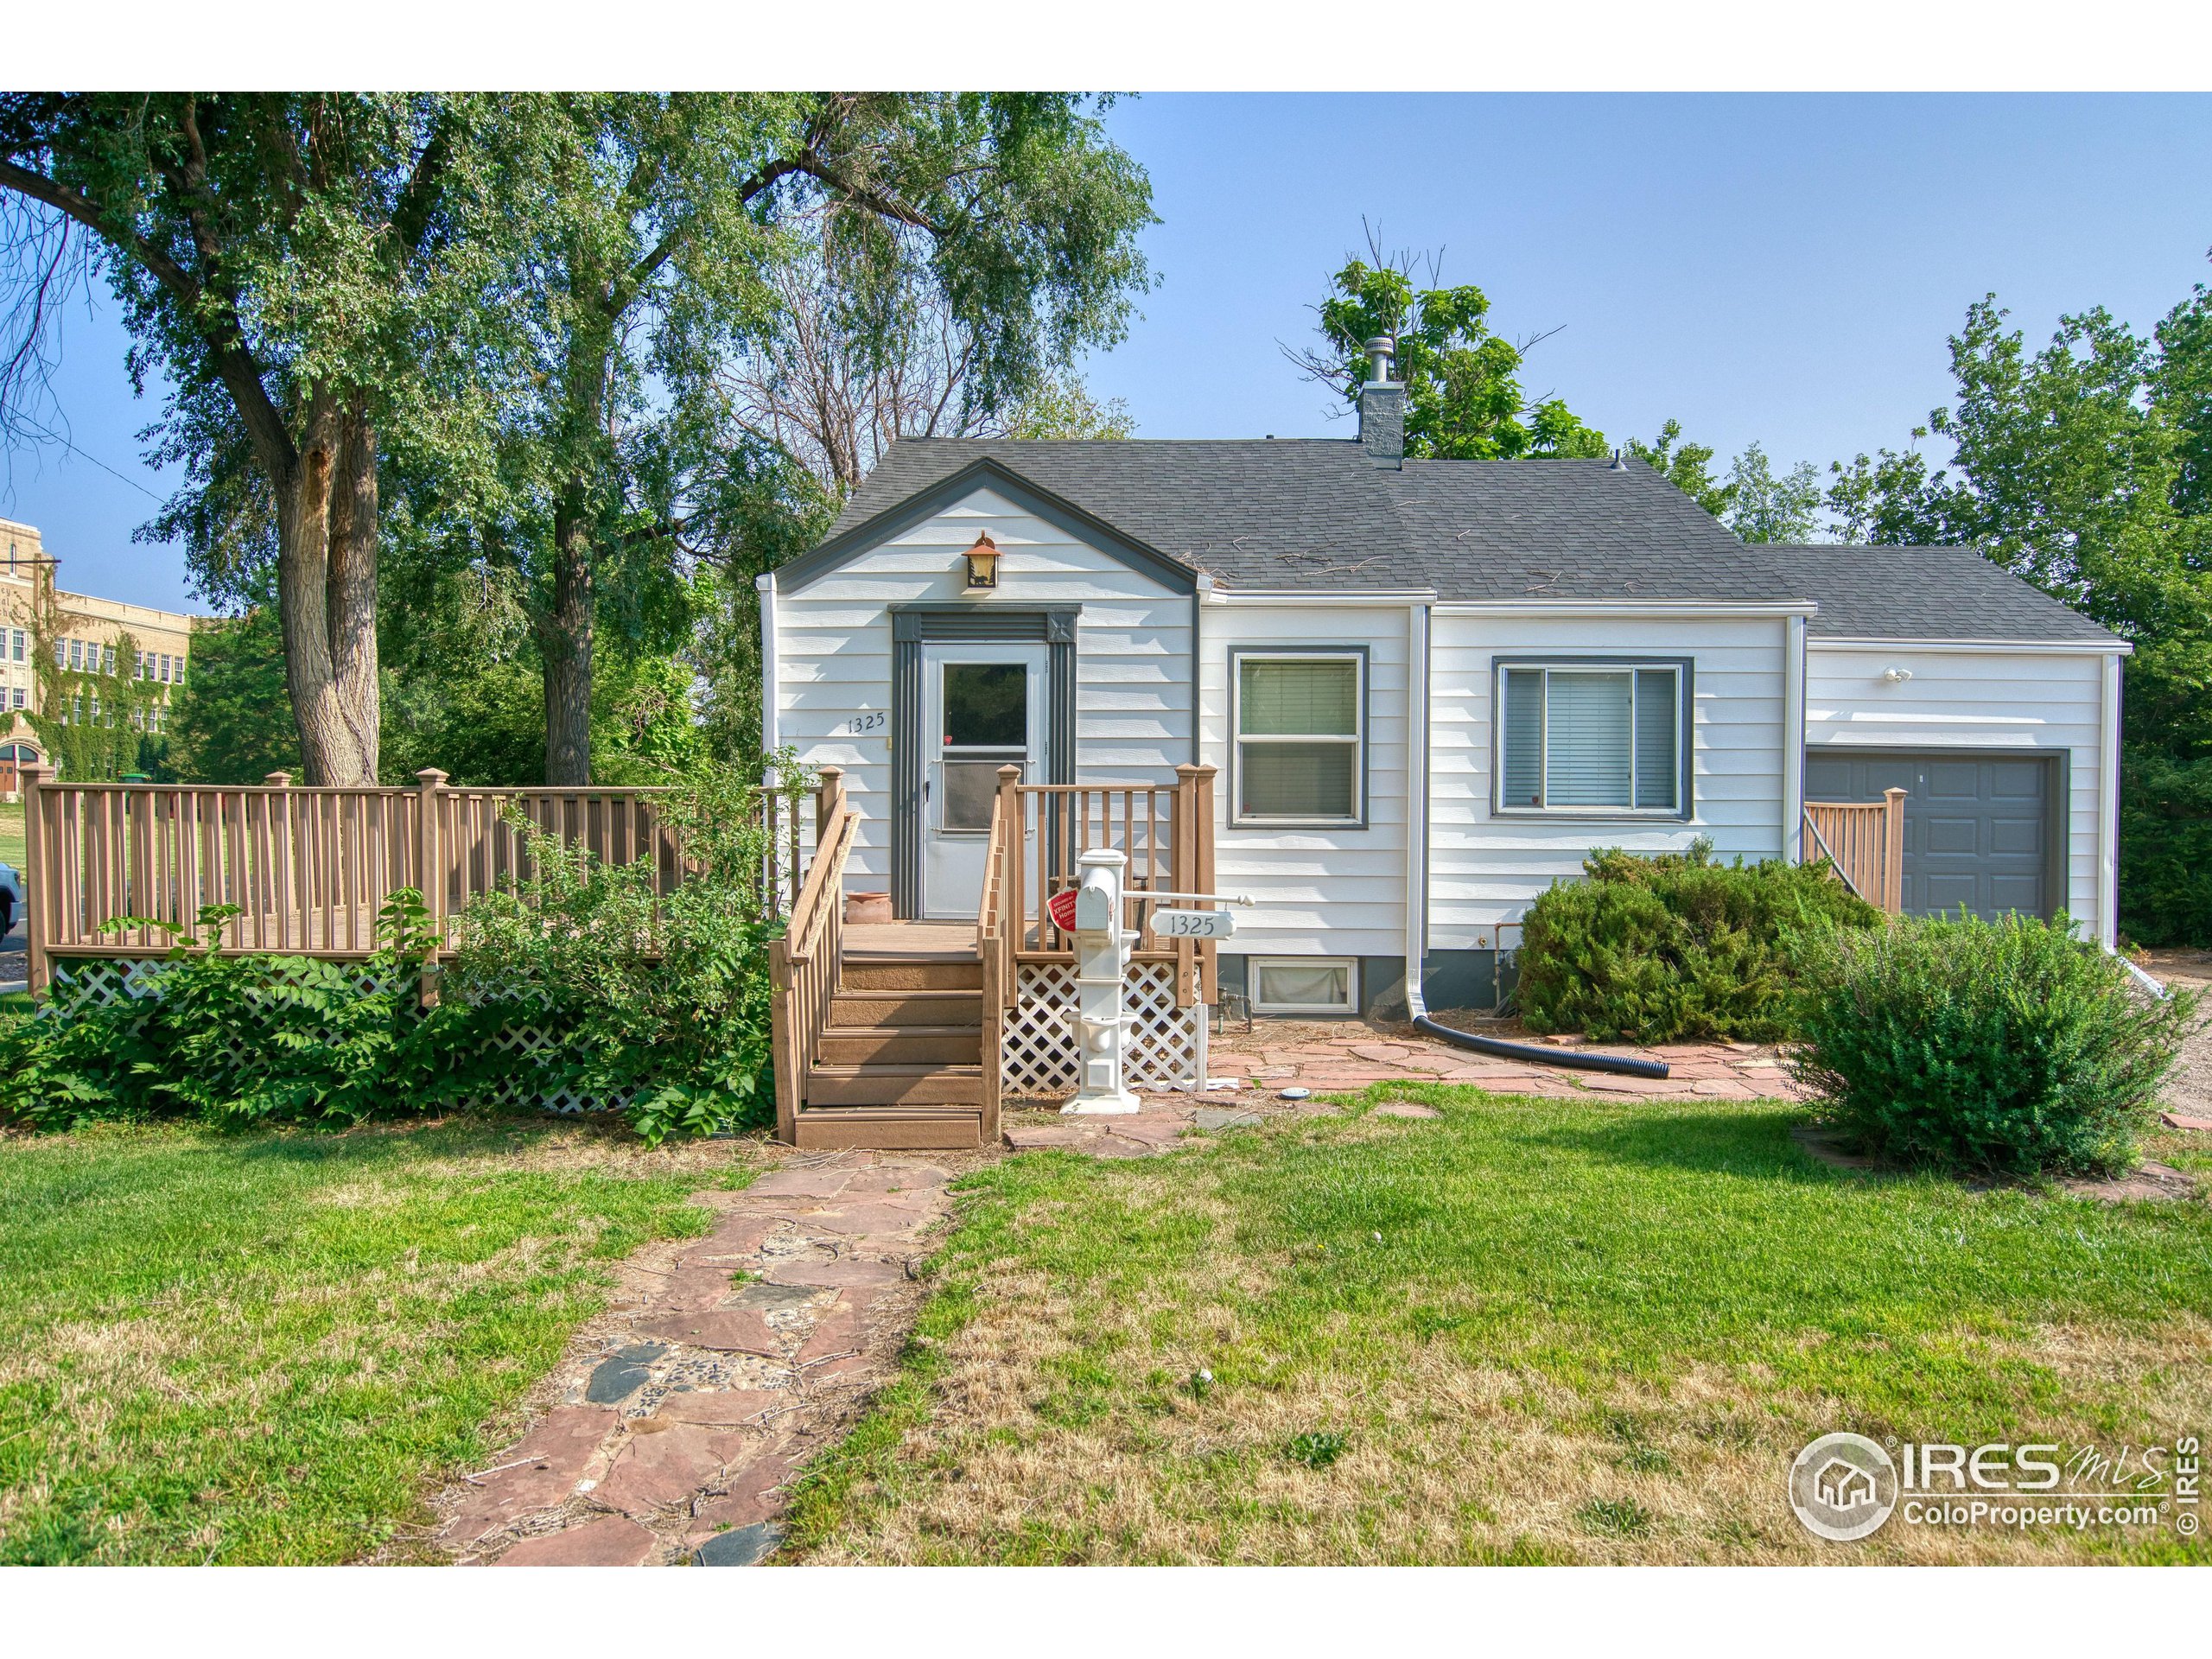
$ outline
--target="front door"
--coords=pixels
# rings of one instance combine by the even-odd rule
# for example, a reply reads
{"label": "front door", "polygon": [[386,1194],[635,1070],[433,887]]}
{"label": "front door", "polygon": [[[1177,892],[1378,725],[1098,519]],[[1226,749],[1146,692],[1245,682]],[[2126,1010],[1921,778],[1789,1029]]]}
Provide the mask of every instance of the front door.
{"label": "front door", "polygon": [[973,918],[978,909],[999,768],[1011,762],[1020,766],[1027,783],[1046,777],[1045,698],[1047,659],[1046,645],[1015,643],[945,643],[924,645],[922,916],[932,918]]}

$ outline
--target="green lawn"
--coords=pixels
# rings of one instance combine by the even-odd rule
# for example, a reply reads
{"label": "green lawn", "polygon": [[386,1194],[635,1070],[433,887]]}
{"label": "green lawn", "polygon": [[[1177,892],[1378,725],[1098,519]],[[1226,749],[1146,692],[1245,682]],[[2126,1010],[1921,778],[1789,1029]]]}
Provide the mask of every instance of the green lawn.
{"label": "green lawn", "polygon": [[1501,1100],[1461,1087],[1387,1085],[1370,1094],[1426,1100],[1440,1119],[1280,1120],[1203,1152],[1128,1164],[1029,1154],[971,1177],[963,1222],[940,1255],[906,1373],[801,1491],[791,1553],[817,1561],[1696,1561],[2212,1559],[2171,1532],[1934,1534],[1896,1521],[1862,1545],[1820,1544],[1786,1508],[1786,1466],[1808,1440],[1835,1428],[1916,1440],[2167,1443],[2212,1423],[2212,1217],[2205,1203],[2114,1207],[2068,1196],[1837,1172],[1797,1149],[1792,1107]]}
{"label": "green lawn", "polygon": [[22,804],[0,803],[0,861],[21,871],[24,864],[25,845],[24,810]]}
{"label": "green lawn", "polygon": [[601,1304],[608,1263],[652,1239],[703,1231],[710,1216],[686,1196],[733,1167],[731,1149],[651,1154],[625,1137],[575,1126],[513,1123],[226,1136],[193,1129],[118,1128],[66,1136],[0,1140],[0,1562],[343,1562],[380,1549],[419,1550],[427,1495],[445,1475],[477,1465],[526,1389],[556,1363],[569,1334]]}

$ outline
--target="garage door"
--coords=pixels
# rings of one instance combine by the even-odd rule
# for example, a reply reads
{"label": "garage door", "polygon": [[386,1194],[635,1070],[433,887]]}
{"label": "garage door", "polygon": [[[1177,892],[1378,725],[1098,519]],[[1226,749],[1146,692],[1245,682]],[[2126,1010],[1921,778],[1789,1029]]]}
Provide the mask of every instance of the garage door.
{"label": "garage door", "polygon": [[2057,763],[2055,758],[1965,757],[1924,752],[1847,753],[1808,751],[1804,796],[1811,801],[1879,801],[1889,786],[1904,787],[1904,905],[1908,913],[1955,912],[1961,906],[1988,919],[2013,910],[2048,917],[2056,906]]}

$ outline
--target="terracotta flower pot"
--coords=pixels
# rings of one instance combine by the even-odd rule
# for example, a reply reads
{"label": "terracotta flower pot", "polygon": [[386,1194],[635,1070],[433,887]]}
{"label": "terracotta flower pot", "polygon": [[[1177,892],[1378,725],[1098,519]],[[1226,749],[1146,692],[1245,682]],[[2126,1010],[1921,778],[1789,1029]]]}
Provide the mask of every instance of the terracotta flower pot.
{"label": "terracotta flower pot", "polygon": [[853,892],[846,894],[843,920],[847,925],[891,923],[894,918],[891,896],[888,892]]}

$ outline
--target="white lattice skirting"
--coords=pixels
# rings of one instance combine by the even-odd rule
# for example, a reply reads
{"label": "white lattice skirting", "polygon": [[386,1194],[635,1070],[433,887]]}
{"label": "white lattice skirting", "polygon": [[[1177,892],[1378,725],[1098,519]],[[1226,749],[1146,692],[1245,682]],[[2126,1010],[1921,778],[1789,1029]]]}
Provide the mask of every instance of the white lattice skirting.
{"label": "white lattice skirting", "polygon": [[[586,1096],[547,1073],[546,1061],[557,1059],[564,1042],[557,1033],[543,1026],[507,1024],[490,1036],[490,1046],[512,1059],[512,1069],[487,1083],[478,1104],[494,1108],[533,1106],[563,1115],[621,1109],[628,1099]],[[82,1007],[159,996],[158,982],[167,965],[155,958],[73,958],[57,963],[48,1007],[62,1017]],[[349,982],[365,995],[385,988],[375,969],[366,963],[340,963]]]}
{"label": "white lattice skirting", "polygon": [[[1073,1093],[1079,1083],[1075,969],[1071,963],[1023,963],[1017,966],[1016,1000],[1005,1019],[1000,1056],[1001,1091],[1008,1097],[1059,1097]],[[1196,1086],[1199,1079],[1205,1008],[1201,1005],[1177,1007],[1173,963],[1132,963],[1126,972],[1123,996],[1125,1011],[1132,1019],[1126,1078],[1131,1087],[1158,1090]]]}

